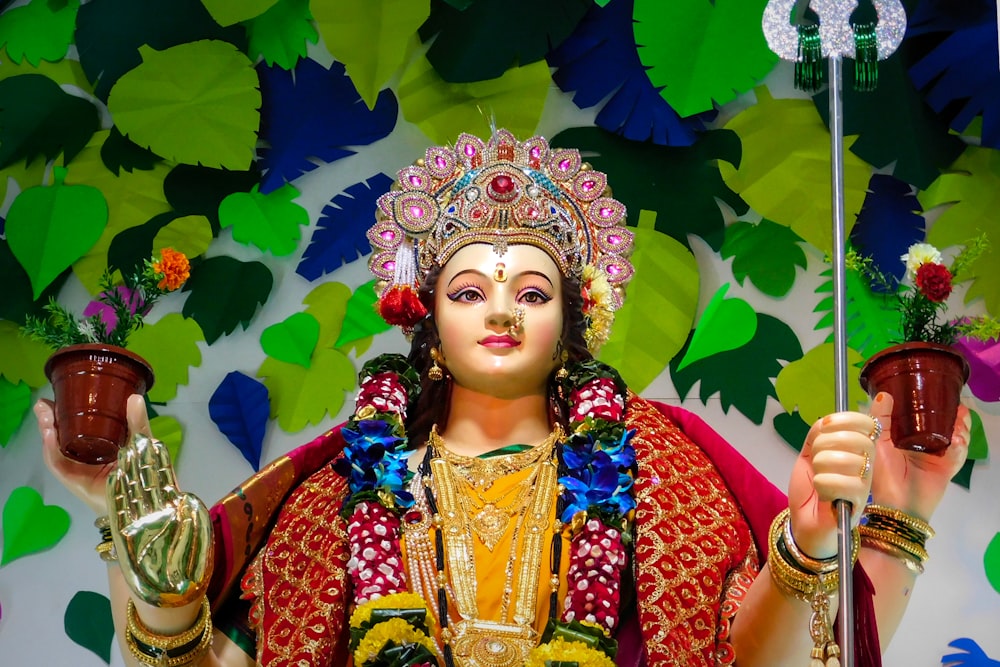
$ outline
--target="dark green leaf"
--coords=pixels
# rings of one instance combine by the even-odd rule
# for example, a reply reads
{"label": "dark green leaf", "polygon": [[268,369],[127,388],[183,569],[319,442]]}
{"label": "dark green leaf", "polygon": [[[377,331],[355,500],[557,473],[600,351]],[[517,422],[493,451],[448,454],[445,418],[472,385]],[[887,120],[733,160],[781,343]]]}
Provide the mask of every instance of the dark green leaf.
{"label": "dark green leaf", "polygon": [[134,169],[151,170],[162,158],[146,148],[139,146],[123,135],[116,126],[112,126],[110,133],[101,148],[101,158],[106,167],[117,176],[122,169],[131,173]]}
{"label": "dark green leaf", "polygon": [[972,472],[977,461],[971,460],[967,460],[951,480],[954,483],[966,489],[970,489]]}
{"label": "dark green leaf", "polygon": [[551,139],[551,146],[578,148],[593,167],[610,175],[609,182],[615,197],[625,203],[629,212],[629,224],[635,226],[641,210],[657,212],[655,228],[690,248],[689,234],[698,235],[716,251],[722,246],[725,229],[725,219],[716,198],[723,201],[739,214],[745,213],[748,207],[739,196],[724,184],[715,161],[722,159],[738,167],[741,153],[740,138],[730,130],[717,130],[704,133],[694,145],[689,147],[667,147],[633,142],[595,127],[566,129]]}
{"label": "dark green leaf", "polygon": [[764,293],[773,297],[784,297],[794,285],[796,274],[796,267],[807,268],[806,256],[800,244],[804,241],[788,227],[764,219],[758,224],[737,221],[726,228],[721,254],[724,259],[734,257],[732,269],[735,278],[741,286],[748,275],[755,286]]}
{"label": "dark green leaf", "polygon": [[191,275],[182,290],[191,293],[183,307],[183,315],[194,319],[201,328],[209,345],[220,337],[231,333],[241,324],[245,330],[257,311],[258,306],[266,302],[273,285],[273,276],[269,268],[260,262],[243,262],[227,256],[216,256],[192,266]]}
{"label": "dark green leaf", "polygon": [[89,591],[78,591],[68,604],[64,617],[64,627],[67,636],[76,643],[92,652],[110,665],[112,642],[114,635],[114,627],[109,598],[98,593]]}
{"label": "dark green leaf", "polygon": [[800,452],[810,427],[811,426],[804,421],[796,410],[794,413],[782,412],[776,415],[773,420],[773,425],[775,430],[791,447]]}
{"label": "dark green leaf", "polygon": [[219,206],[225,197],[234,192],[248,192],[256,185],[260,183],[260,174],[255,168],[248,171],[234,171],[191,165],[179,164],[171,170],[164,180],[163,190],[168,202],[179,216],[188,215],[204,215],[211,223],[214,237],[218,235],[220,228],[218,213]]}
{"label": "dark green leaf", "polygon": [[0,300],[0,318],[12,321],[20,325],[24,324],[27,315],[42,317],[46,314],[43,308],[50,298],[57,296],[70,273],[70,269],[65,270],[48,285],[36,301],[32,297],[33,292],[30,278],[11,251],[6,239],[0,239],[0,285],[2,285],[3,296]]}
{"label": "dark green leaf", "polygon": [[169,211],[155,216],[144,224],[129,228],[116,235],[112,240],[107,253],[107,263],[110,271],[118,270],[124,275],[132,275],[141,270],[144,263],[152,254],[154,241],[158,232],[164,227],[180,216],[175,211]]}

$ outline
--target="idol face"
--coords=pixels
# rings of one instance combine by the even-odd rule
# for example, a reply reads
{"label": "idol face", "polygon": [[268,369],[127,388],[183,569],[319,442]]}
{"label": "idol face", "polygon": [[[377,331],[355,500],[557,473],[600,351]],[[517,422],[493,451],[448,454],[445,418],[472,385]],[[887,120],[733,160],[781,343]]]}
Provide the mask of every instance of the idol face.
{"label": "idol face", "polygon": [[442,269],[435,291],[435,318],[445,365],[457,384],[467,389],[506,399],[545,393],[549,375],[559,363],[558,345],[563,327],[561,275],[555,262],[541,249],[527,245],[510,245],[503,254],[497,254],[491,245],[475,243],[458,250]]}

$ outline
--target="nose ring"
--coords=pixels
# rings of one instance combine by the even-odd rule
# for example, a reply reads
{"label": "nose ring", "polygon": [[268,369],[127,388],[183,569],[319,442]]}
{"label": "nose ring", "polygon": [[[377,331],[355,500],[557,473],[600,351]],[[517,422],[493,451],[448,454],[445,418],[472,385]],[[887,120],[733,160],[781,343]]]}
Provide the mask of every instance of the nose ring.
{"label": "nose ring", "polygon": [[513,311],[512,323],[508,330],[510,336],[516,335],[523,327],[525,312],[524,307],[515,307]]}

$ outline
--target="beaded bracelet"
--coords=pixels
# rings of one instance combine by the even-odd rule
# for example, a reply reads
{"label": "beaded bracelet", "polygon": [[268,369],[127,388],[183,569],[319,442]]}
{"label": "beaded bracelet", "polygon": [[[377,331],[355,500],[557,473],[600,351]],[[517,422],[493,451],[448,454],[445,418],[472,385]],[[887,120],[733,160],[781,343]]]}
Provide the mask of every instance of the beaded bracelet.
{"label": "beaded bracelet", "polygon": [[103,561],[110,563],[118,560],[110,528],[110,520],[108,516],[100,516],[94,522],[95,527],[99,529],[101,536],[101,542],[95,546],[95,550]]}
{"label": "beaded bracelet", "polygon": [[126,643],[130,652],[141,664],[159,667],[182,667],[193,664],[208,651],[212,643],[213,630],[210,607],[207,597],[203,598],[199,615],[192,627],[185,631],[175,635],[162,635],[152,632],[144,626],[137,616],[134,603],[130,598],[127,607],[127,629],[125,633]]}
{"label": "beaded bracelet", "polygon": [[871,504],[866,507],[863,517],[864,522],[859,530],[865,545],[901,559],[910,570],[917,574],[924,572],[924,564],[929,558],[925,542],[936,534],[927,522],[894,508],[876,504]]}

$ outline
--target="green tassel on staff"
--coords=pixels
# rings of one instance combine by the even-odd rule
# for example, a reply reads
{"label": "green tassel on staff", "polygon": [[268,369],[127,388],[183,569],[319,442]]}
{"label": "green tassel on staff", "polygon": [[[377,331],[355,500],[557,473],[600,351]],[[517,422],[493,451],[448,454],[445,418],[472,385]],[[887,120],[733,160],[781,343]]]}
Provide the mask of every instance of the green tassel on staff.
{"label": "green tassel on staff", "polygon": [[822,50],[818,23],[810,23],[797,25],[798,37],[798,56],[795,63],[794,80],[795,87],[806,92],[814,92],[819,90],[825,82],[825,68],[823,64]]}
{"label": "green tassel on staff", "polygon": [[852,25],[855,42],[855,75],[854,88],[860,92],[870,92],[876,88],[878,76],[878,51],[875,30],[876,23],[871,22]]}

